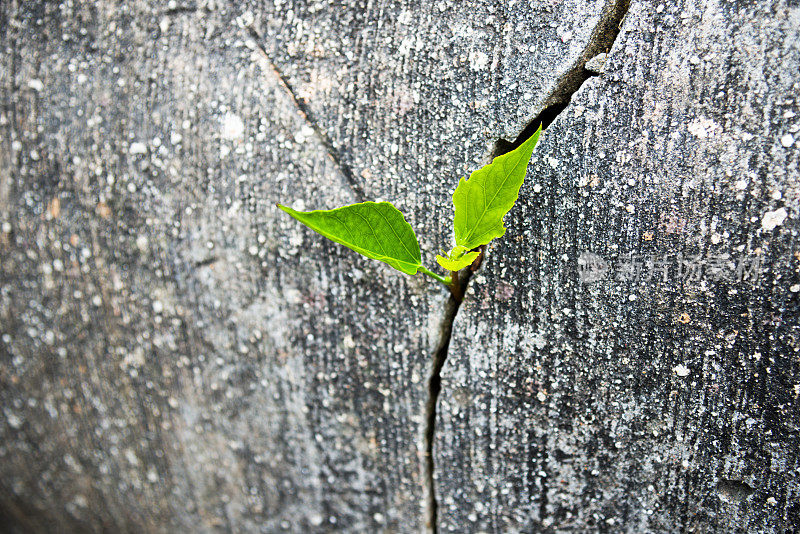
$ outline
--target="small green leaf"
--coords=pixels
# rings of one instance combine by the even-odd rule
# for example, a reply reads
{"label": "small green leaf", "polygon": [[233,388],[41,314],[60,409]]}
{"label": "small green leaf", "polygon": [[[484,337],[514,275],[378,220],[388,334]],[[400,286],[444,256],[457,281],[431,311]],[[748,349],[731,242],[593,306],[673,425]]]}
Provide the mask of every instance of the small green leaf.
{"label": "small green leaf", "polygon": [[492,239],[502,236],[506,230],[503,224],[503,218],[513,206],[518,197],[520,188],[526,175],[527,167],[541,131],[541,127],[519,147],[508,153],[497,157],[489,164],[471,174],[468,180],[462,178],[453,194],[454,212],[454,229],[456,244],[470,250],[489,243]]}
{"label": "small green leaf", "polygon": [[457,271],[472,264],[479,255],[480,251],[471,252],[465,247],[456,245],[451,251],[448,257],[437,255],[436,258],[437,263],[445,269],[451,271]]}
{"label": "small green leaf", "polygon": [[404,273],[412,275],[422,268],[420,248],[414,231],[404,218],[403,214],[388,202],[364,202],[330,210],[318,210],[306,212],[300,212],[282,205],[278,207],[316,232],[369,258],[379,260]]}

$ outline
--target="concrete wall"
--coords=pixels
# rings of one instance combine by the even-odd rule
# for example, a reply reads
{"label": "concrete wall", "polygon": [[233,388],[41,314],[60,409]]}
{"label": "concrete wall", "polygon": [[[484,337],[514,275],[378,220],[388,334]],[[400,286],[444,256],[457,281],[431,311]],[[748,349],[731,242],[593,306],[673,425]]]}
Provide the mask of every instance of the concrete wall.
{"label": "concrete wall", "polygon": [[[789,532],[800,522],[798,487],[800,365],[799,296],[800,9],[795,2],[568,0],[561,2],[237,2],[224,0],[53,2],[0,3],[0,520],[8,532],[420,532]],[[276,201],[309,210],[380,198],[397,204],[417,232],[426,262],[451,245],[452,192],[458,180],[541,121],[547,125],[504,237],[489,248],[460,308],[434,281],[402,274],[323,239],[275,209]]]}

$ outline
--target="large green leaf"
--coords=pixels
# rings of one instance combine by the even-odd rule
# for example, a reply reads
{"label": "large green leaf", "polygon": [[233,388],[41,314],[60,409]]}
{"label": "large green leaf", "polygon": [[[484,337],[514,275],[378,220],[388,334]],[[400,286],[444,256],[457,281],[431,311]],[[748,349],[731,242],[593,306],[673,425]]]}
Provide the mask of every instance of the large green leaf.
{"label": "large green leaf", "polygon": [[278,207],[302,223],[326,237],[372,259],[382,261],[402,272],[413,275],[422,269],[420,249],[415,233],[400,211],[388,202],[364,202],[330,210],[319,210],[302,212],[280,205]]}
{"label": "large green leaf", "polygon": [[502,236],[506,230],[503,224],[503,218],[514,205],[525,177],[528,164],[541,132],[541,127],[521,145],[509,153],[497,157],[489,164],[471,174],[468,180],[461,179],[453,195],[453,201],[455,209],[454,228],[456,244],[469,250],[488,243],[493,239]]}

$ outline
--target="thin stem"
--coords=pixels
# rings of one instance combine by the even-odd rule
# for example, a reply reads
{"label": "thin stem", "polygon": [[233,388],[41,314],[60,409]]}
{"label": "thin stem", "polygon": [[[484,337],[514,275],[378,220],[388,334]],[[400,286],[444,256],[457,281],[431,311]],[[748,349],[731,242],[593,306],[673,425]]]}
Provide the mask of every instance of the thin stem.
{"label": "thin stem", "polygon": [[445,278],[429,270],[422,265],[419,270],[425,274],[431,277],[440,282],[449,288],[452,282],[451,277]]}
{"label": "thin stem", "polygon": [[458,271],[451,271],[451,283],[449,287],[452,294],[456,301],[460,303],[463,298],[463,289],[461,285],[461,279]]}

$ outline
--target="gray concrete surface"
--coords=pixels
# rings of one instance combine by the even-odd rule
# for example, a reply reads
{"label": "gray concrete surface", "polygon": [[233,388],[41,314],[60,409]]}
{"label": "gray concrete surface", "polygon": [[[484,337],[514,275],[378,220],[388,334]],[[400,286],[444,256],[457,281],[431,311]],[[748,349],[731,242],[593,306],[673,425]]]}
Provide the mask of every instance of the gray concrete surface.
{"label": "gray concrete surface", "polygon": [[[800,523],[798,492],[798,350],[798,195],[800,11],[786,3],[744,4],[687,1],[678,3],[633,3],[600,76],[588,80],[542,138],[505,238],[492,247],[454,323],[453,338],[444,368],[435,446],[440,530],[447,532],[793,532]],[[591,252],[609,264],[604,279],[583,282],[579,263]]]}
{"label": "gray concrete surface", "polygon": [[[797,486],[797,143],[798,8],[784,3],[765,5],[632,3],[603,1],[354,3],[197,1],[193,2],[3,2],[0,6],[0,474],[0,520],[8,532],[278,532],[559,531],[785,531],[798,521]],[[458,313],[444,290],[421,276],[410,278],[322,239],[273,208],[276,201],[312,210],[371,198],[395,202],[420,236],[424,260],[450,246],[451,194],[458,178],[488,160],[499,139],[512,140],[542,112],[551,119],[587,76],[582,63],[606,51],[608,56],[543,136],[505,238],[490,250]],[[680,280],[644,283],[578,280],[578,256],[589,251],[613,262],[629,253],[751,255],[762,252],[764,270],[757,281]],[[446,356],[438,399],[428,383],[438,383],[436,356]],[[425,452],[434,449],[432,478]]]}

